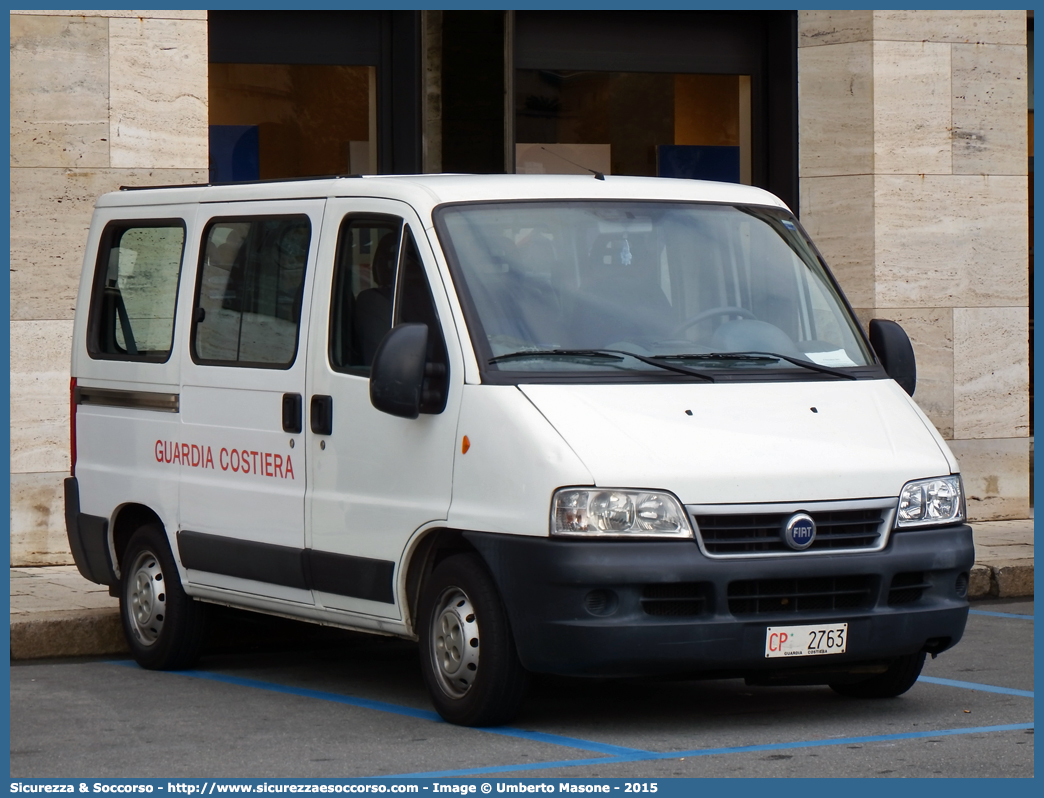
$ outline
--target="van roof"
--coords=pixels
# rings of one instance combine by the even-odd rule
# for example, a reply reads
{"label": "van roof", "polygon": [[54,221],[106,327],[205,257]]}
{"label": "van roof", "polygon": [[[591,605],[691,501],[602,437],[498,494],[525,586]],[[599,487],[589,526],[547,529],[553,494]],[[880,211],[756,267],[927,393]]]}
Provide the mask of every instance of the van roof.
{"label": "van roof", "polygon": [[652,177],[576,175],[484,175],[427,174],[384,176],[348,176],[226,184],[126,188],[100,196],[97,207],[153,206],[157,205],[358,196],[396,199],[410,203],[418,211],[445,203],[525,199],[625,199],[714,202],[786,207],[782,201],[765,190],[740,184]]}

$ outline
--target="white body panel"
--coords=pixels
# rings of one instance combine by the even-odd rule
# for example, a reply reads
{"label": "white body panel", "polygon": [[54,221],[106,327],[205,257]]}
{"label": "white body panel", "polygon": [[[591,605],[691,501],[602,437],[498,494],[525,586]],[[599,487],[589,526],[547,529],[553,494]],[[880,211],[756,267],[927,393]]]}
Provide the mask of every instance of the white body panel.
{"label": "white body panel", "polygon": [[468,436],[470,446],[466,454],[457,449],[454,470],[453,502],[448,522],[454,528],[525,535],[547,536],[551,494],[562,485],[594,484],[592,473],[537,408],[516,386],[466,385],[464,392],[459,428],[461,437]]}
{"label": "white body panel", "polygon": [[[425,533],[447,529],[547,538],[552,494],[563,486],[594,486],[670,491],[686,505],[814,502],[896,497],[909,480],[956,473],[958,463],[925,416],[893,381],[880,379],[702,383],[673,381],[600,384],[486,384],[445,255],[434,229],[432,211],[444,203],[502,199],[647,199],[785,206],[768,192],[745,186],[659,179],[443,175],[343,179],[115,192],[99,198],[90,232],[75,323],[72,374],[81,387],[178,396],[178,412],[90,405],[76,409],[80,511],[112,521],[126,504],[139,504],[158,515],[178,560],[177,532],[184,530],[252,544],[394,564],[394,602],[302,589],[178,566],[188,594],[214,602],[382,633],[412,635],[405,592],[412,555]],[[445,411],[411,420],[380,413],[370,403],[368,378],[332,370],[328,357],[330,298],[341,219],[354,211],[402,217],[418,245],[447,348],[450,378]],[[201,237],[209,218],[305,213],[312,222],[296,358],[289,368],[228,367],[194,363],[190,339]],[[163,364],[94,359],[87,352],[88,315],[101,232],[112,219],[183,219],[186,235],[171,356]],[[332,397],[333,432],[320,436],[309,429],[309,399],[316,395]],[[285,393],[302,396],[303,433],[283,432],[281,410]]]}
{"label": "white body panel", "polygon": [[[360,198],[331,200],[319,256],[320,265],[313,297],[313,318],[309,350],[317,355],[310,360],[306,396],[327,395],[332,397],[333,434],[317,436],[308,429],[307,547],[317,551],[398,563],[409,539],[417,528],[446,520],[452,494],[454,449],[461,390],[461,379],[452,380],[445,411],[408,420],[378,412],[370,403],[368,378],[332,370],[326,357],[331,294],[338,229],[345,214],[383,214],[403,219],[418,245],[440,319],[452,319],[437,270],[419,219],[409,206],[399,202]],[[315,590],[315,602],[324,608],[397,619],[402,616],[398,605]],[[451,324],[444,324],[451,374],[461,374],[460,345]]]}
{"label": "white body panel", "polygon": [[946,456],[920,418],[910,411],[907,397],[893,381],[840,381],[666,385],[525,385],[520,388],[560,433],[594,475],[594,484],[605,487],[633,487],[670,490],[685,504],[710,504],[811,501],[897,496],[904,483],[916,475],[943,475],[951,472]]}
{"label": "white body panel", "polygon": [[[127,408],[81,405],[76,410],[78,453],[75,474],[79,482],[81,512],[110,519],[122,505],[137,503],[153,509],[171,537],[179,528],[180,466],[162,463],[156,458],[157,441],[180,441],[180,416],[175,413]],[[163,364],[91,359],[87,352],[87,323],[99,246],[105,226],[113,221],[155,218],[181,220],[187,228],[181,274],[182,280],[191,280],[191,264],[197,256],[190,231],[198,206],[179,200],[159,208],[143,206],[140,202],[104,209],[100,200],[93,218],[85,252],[74,324],[71,373],[80,387],[173,396],[179,393],[181,356],[187,340],[187,328],[175,323],[171,355]]]}
{"label": "white body panel", "polygon": [[[203,466],[183,468],[181,479],[181,529],[259,543],[303,549],[304,543],[304,502],[306,478],[306,437],[282,431],[282,398],[284,394],[304,394],[309,303],[302,303],[297,354],[290,368],[261,368],[199,364],[186,352],[182,362],[181,406],[182,444],[197,444],[207,455]],[[297,200],[290,202],[203,204],[196,222],[197,239],[210,220],[218,218],[282,215],[307,215],[311,225],[311,238],[304,279],[305,296],[311,287],[323,218],[324,200]],[[261,594],[273,591],[282,598],[312,604],[311,591],[198,571],[188,574],[189,592],[196,583]],[[180,300],[181,318],[191,318],[197,283],[183,279]]]}

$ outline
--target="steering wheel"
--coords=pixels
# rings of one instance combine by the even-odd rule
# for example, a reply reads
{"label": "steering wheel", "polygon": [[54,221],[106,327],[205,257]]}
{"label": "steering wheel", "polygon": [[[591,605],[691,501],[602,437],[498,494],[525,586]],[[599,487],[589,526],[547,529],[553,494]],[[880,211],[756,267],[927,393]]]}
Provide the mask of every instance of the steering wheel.
{"label": "steering wheel", "polygon": [[670,334],[673,337],[679,336],[691,327],[700,322],[716,316],[733,315],[737,315],[751,319],[757,319],[756,315],[747,309],[736,306],[720,306],[701,311],[695,314],[684,321],[673,329]]}

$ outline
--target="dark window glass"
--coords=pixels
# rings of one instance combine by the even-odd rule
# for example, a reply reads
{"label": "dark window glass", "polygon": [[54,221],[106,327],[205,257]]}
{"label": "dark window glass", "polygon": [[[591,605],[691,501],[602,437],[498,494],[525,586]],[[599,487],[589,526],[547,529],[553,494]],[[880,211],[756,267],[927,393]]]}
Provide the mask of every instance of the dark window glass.
{"label": "dark window glass", "polygon": [[279,368],[290,367],[296,356],[305,272],[310,238],[310,222],[306,216],[221,219],[207,226],[194,320],[193,354],[199,362],[215,365],[244,365]]}
{"label": "dark window glass", "polygon": [[395,323],[423,323],[429,327],[428,345],[428,361],[445,364],[446,360],[444,344],[442,340],[441,330],[432,295],[415,242],[411,234],[407,232],[404,238],[404,250],[401,265],[395,316]]}
{"label": "dark window glass", "polygon": [[331,303],[330,364],[337,370],[368,374],[377,346],[391,327],[402,221],[394,217],[348,217],[342,224],[339,236],[337,259]]}
{"label": "dark window glass", "polygon": [[400,266],[394,319],[396,325],[407,323],[420,323],[428,326],[426,369],[420,411],[424,413],[439,413],[445,408],[448,392],[448,358],[445,343],[431,291],[416,244],[411,234],[407,231],[403,239],[403,250]]}
{"label": "dark window glass", "polygon": [[428,327],[427,365],[421,413],[438,413],[444,408],[447,394],[448,364],[447,351],[431,291],[415,240],[401,220],[393,217],[348,217],[341,226],[331,302],[329,357],[332,368],[339,371],[368,376],[378,345],[394,324],[421,323]]}
{"label": "dark window glass", "polygon": [[157,222],[119,222],[110,224],[103,236],[98,259],[89,336],[89,351],[92,357],[162,362],[168,358],[172,347],[175,310],[185,234],[181,220],[164,220]]}
{"label": "dark window glass", "polygon": [[[703,369],[733,370],[792,368],[781,358],[728,358],[731,353],[777,353],[827,367],[867,367],[874,361],[835,283],[790,214],[780,209],[705,203],[633,201],[558,201],[446,205],[434,217],[460,293],[473,310],[468,323],[480,361],[504,371],[572,372],[649,371],[658,367],[639,359],[552,355],[554,350],[610,349],[694,363]],[[796,371],[806,377],[815,371],[794,365]]]}

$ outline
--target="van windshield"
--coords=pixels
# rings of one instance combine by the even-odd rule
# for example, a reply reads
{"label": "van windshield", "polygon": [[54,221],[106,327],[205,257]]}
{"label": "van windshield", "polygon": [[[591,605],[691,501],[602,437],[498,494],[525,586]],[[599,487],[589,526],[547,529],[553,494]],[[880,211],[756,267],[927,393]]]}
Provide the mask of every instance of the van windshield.
{"label": "van windshield", "polygon": [[445,206],[436,212],[436,226],[464,304],[476,352],[486,371],[559,373],[628,372],[692,373],[712,380],[740,370],[791,369],[798,376],[840,372],[874,362],[851,316],[824,267],[791,215],[781,209],[713,204],[636,201],[529,201]]}

